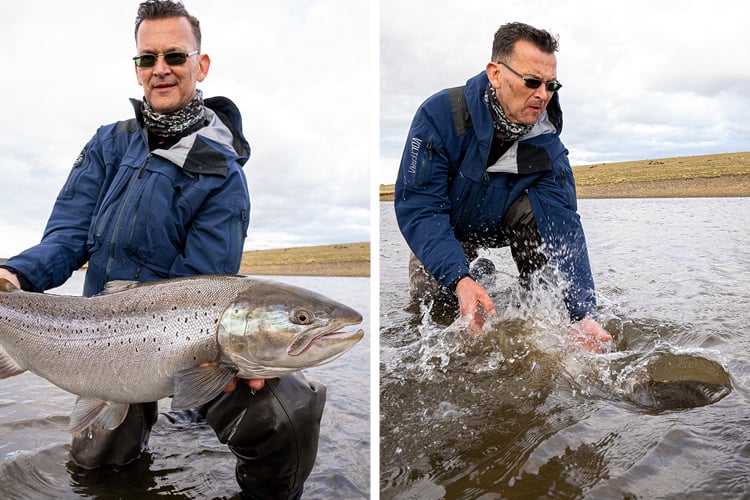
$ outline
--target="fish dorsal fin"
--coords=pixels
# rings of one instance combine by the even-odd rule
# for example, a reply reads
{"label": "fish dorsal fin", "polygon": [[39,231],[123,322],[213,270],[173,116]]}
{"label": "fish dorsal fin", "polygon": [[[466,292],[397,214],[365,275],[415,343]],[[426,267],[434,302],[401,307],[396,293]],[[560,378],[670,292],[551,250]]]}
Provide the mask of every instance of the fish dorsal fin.
{"label": "fish dorsal fin", "polygon": [[0,346],[0,379],[9,377],[17,375],[26,371],[23,367],[22,367]]}
{"label": "fish dorsal fin", "polygon": [[105,429],[112,430],[118,427],[124,420],[128,412],[129,404],[121,403],[111,403],[93,398],[79,397],[76,401],[75,405],[70,417],[70,422],[69,429],[71,433],[77,433],[86,429],[97,420]]}
{"label": "fish dorsal fin", "polygon": [[237,372],[236,368],[230,366],[218,364],[209,364],[211,365],[200,366],[179,371],[174,376],[174,394],[171,409],[177,411],[196,407],[209,401],[219,395],[222,391],[234,378]]}
{"label": "fish dorsal fin", "polygon": [[114,280],[106,283],[104,289],[97,295],[104,295],[121,292],[137,286],[142,283],[137,281],[127,280]]}

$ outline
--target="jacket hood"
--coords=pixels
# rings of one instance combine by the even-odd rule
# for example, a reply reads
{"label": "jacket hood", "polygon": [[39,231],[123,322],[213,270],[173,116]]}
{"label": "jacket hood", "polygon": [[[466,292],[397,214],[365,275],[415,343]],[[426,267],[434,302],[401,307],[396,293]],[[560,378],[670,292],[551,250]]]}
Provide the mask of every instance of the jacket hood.
{"label": "jacket hood", "polygon": [[[207,110],[207,125],[199,130],[182,138],[169,149],[160,149],[153,151],[154,155],[167,159],[189,173],[226,176],[229,170],[229,163],[235,161],[243,165],[247,162],[250,154],[250,147],[242,132],[242,124],[240,112],[232,101],[224,97],[214,97],[203,100]],[[138,123],[144,127],[140,100],[131,99]]]}

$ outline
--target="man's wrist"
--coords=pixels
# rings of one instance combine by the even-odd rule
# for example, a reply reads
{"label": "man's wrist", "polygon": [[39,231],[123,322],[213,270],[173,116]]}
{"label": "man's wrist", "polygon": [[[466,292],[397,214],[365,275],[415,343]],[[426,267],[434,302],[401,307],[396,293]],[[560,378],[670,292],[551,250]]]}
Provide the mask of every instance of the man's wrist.
{"label": "man's wrist", "polygon": [[16,276],[18,280],[22,290],[35,292],[37,291],[33,284],[18,270],[9,266],[4,265],[0,265],[0,268],[4,269]]}
{"label": "man's wrist", "polygon": [[457,279],[452,282],[449,288],[455,293],[459,282],[463,279],[467,277],[471,277],[469,273],[465,273],[467,274],[460,275]]}

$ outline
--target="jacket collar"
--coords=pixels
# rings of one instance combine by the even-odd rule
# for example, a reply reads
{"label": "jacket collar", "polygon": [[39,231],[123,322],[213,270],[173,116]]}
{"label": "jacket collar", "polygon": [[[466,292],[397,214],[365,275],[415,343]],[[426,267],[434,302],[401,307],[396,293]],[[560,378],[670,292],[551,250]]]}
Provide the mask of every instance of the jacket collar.
{"label": "jacket collar", "polygon": [[[242,132],[242,124],[240,112],[232,101],[224,97],[213,97],[203,100],[207,110],[207,125],[197,131],[182,138],[171,148],[154,150],[152,154],[166,159],[188,172],[196,174],[205,174],[226,176],[229,169],[229,162],[237,160],[243,166],[250,156],[250,147]],[[139,100],[130,99],[136,115],[136,119],[146,134]]]}
{"label": "jacket collar", "polygon": [[[484,71],[466,81],[465,92],[467,105],[471,118],[471,122],[482,151],[488,152],[490,147],[494,131],[491,114],[487,105],[484,100],[484,94],[489,81]],[[547,106],[547,117],[556,129],[555,134],[559,136],[562,129],[562,113],[559,102],[559,96],[556,91]]]}

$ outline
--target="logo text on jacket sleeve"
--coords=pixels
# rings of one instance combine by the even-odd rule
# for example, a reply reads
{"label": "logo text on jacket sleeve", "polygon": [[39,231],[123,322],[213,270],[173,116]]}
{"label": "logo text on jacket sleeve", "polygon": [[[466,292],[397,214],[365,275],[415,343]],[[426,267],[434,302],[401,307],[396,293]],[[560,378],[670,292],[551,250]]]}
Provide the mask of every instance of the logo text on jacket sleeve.
{"label": "logo text on jacket sleeve", "polygon": [[415,174],[417,169],[417,161],[420,148],[423,141],[419,138],[413,137],[410,142],[410,162],[408,170],[409,174]]}

